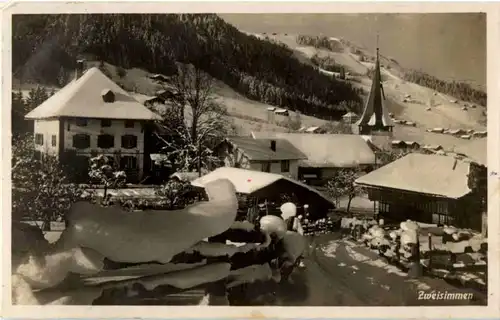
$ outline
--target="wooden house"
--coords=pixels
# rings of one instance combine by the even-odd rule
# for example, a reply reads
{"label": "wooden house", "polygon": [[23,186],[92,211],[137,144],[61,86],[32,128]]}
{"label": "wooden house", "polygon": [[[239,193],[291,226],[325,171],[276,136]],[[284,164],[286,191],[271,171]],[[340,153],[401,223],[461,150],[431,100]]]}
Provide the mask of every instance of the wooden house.
{"label": "wooden house", "polygon": [[379,215],[390,221],[403,221],[409,219],[426,223],[446,224],[479,230],[481,229],[481,212],[468,185],[468,178],[470,163],[450,156],[426,155],[414,153],[405,156],[357,179],[355,183],[367,190],[369,199],[377,203]]}
{"label": "wooden house", "polygon": [[367,171],[371,171],[376,162],[376,155],[361,135],[345,134],[318,134],[296,133],[260,132],[252,132],[253,137],[258,139],[263,138],[282,139],[287,141],[304,154],[305,158],[298,161],[298,178],[302,181],[312,184],[322,184],[334,176],[339,169],[348,168],[354,168]]}
{"label": "wooden house", "polygon": [[252,170],[279,174],[296,179],[298,178],[298,165],[299,161],[307,158],[304,154],[288,141],[284,139],[254,139],[251,137],[228,137],[216,147],[215,151],[226,167],[232,167]]}

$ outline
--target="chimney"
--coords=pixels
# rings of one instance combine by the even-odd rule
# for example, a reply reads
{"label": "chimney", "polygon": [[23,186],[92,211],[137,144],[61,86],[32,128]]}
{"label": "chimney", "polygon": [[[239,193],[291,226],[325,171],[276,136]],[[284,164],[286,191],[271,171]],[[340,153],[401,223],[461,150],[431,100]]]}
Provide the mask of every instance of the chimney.
{"label": "chimney", "polygon": [[82,59],[78,60],[77,59],[76,65],[75,76],[75,80],[79,79],[82,75],[83,74],[85,61]]}
{"label": "chimney", "polygon": [[270,147],[272,151],[276,151],[276,140],[271,140],[270,143]]}

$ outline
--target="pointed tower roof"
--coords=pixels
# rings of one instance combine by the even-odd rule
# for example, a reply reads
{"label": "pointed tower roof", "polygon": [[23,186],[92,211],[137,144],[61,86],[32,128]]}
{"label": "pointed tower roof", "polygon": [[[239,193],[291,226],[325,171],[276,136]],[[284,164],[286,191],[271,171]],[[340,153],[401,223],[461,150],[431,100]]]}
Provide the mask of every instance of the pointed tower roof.
{"label": "pointed tower roof", "polygon": [[385,127],[392,127],[394,124],[388,113],[385,103],[385,95],[383,90],[380,67],[379,56],[379,48],[377,47],[376,63],[372,83],[371,90],[362,115],[356,124],[359,126],[368,126],[377,129],[381,129]]}

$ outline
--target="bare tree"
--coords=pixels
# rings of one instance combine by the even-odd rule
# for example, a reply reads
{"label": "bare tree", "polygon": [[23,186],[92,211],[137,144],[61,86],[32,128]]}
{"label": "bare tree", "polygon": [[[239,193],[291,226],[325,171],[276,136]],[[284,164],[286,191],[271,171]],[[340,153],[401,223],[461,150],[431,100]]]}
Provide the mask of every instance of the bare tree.
{"label": "bare tree", "polygon": [[335,175],[328,181],[327,187],[327,191],[330,196],[335,200],[337,205],[338,205],[340,197],[344,196],[348,196],[348,201],[346,210],[349,214],[350,211],[351,203],[354,198],[362,193],[363,189],[359,186],[355,184],[355,180],[363,174],[360,170],[348,168],[344,168],[336,171]]}
{"label": "bare tree", "polygon": [[220,142],[230,129],[230,125],[225,108],[216,101],[214,94],[215,82],[209,75],[191,65],[179,64],[177,74],[168,78],[158,77],[157,82],[162,85],[164,90],[163,94],[167,96],[165,109],[157,110],[163,117],[159,124],[164,134],[156,134],[165,145],[164,149],[169,155],[173,166],[178,169],[190,171],[195,169],[201,174],[201,168],[209,168],[217,159],[212,150],[216,143]]}

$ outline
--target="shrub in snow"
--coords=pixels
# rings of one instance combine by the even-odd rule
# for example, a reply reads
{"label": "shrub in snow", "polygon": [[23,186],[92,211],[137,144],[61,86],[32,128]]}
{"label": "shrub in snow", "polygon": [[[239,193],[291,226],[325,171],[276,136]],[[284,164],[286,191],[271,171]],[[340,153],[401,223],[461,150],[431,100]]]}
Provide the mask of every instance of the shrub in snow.
{"label": "shrub in snow", "polygon": [[107,192],[109,188],[117,188],[121,187],[125,184],[127,177],[125,172],[118,170],[117,165],[113,158],[103,155],[99,155],[90,159],[90,165],[89,176],[92,182],[103,185],[104,191],[103,197],[103,201],[107,201]]}
{"label": "shrub in snow", "polygon": [[48,226],[50,222],[65,216],[72,203],[79,200],[82,194],[82,190],[77,185],[70,183],[63,168],[56,158],[46,154],[41,162],[35,155],[34,140],[31,134],[14,139],[12,146],[12,164],[11,168],[12,188],[12,221],[20,221],[25,218],[44,221],[45,226]]}
{"label": "shrub in snow", "polygon": [[193,188],[191,184],[187,182],[173,180],[169,180],[169,181],[160,187],[155,190],[155,194],[160,197],[164,208],[168,210],[177,209],[185,207],[185,206],[194,202],[193,195]]}

